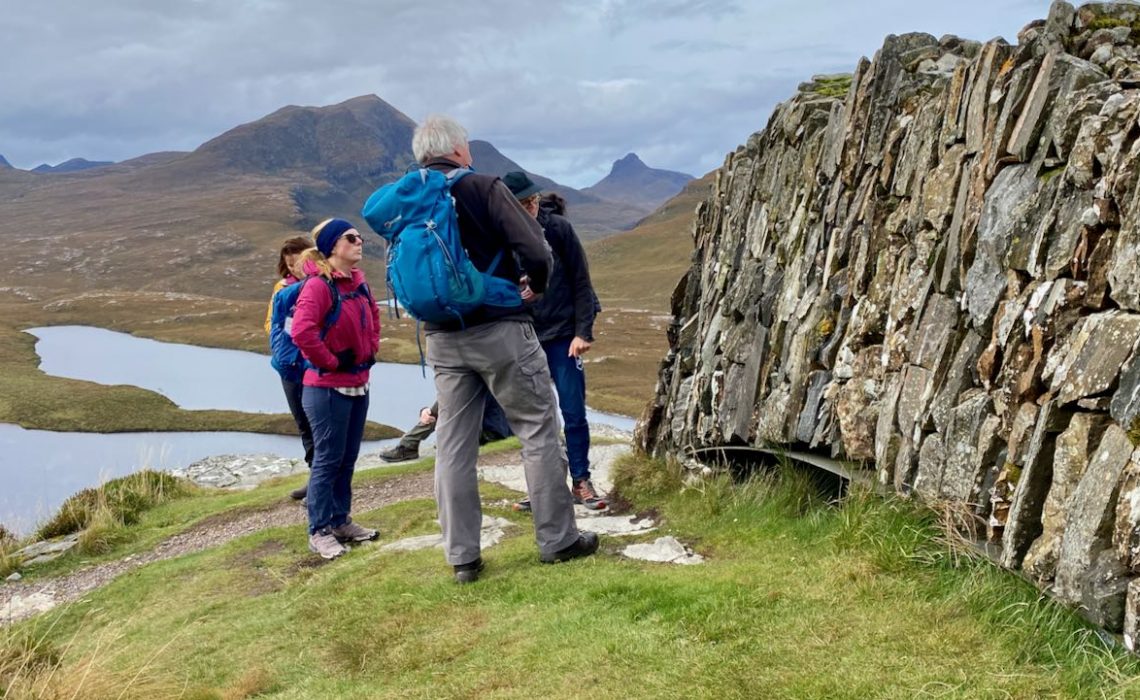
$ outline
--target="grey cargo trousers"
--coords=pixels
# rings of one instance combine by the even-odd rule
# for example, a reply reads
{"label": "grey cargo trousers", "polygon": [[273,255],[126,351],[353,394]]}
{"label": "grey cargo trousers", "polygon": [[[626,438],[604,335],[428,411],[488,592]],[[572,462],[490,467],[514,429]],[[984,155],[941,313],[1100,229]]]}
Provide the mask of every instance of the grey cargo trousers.
{"label": "grey cargo trousers", "polygon": [[568,462],[559,439],[558,408],[546,359],[531,322],[502,321],[484,324],[457,331],[437,331],[427,334],[427,361],[433,367],[439,407],[435,477],[435,492],[443,534],[446,560],[453,565],[470,563],[480,556],[481,505],[478,492],[476,465],[485,394],[488,389],[502,406],[511,427],[520,440],[526,480],[533,513],[536,541],[541,554],[551,554],[572,545],[578,537],[571,493],[567,485]]}

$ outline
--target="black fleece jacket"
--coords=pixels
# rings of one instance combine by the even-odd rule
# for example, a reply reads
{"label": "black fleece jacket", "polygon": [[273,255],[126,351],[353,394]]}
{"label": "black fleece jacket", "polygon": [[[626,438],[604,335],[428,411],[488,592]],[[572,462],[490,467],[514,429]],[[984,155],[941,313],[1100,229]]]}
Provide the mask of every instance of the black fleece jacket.
{"label": "black fleece jacket", "polygon": [[545,292],[532,307],[536,331],[540,343],[577,336],[593,343],[593,325],[600,306],[592,285],[584,249],[569,220],[555,212],[553,208],[544,203],[537,216],[553,254],[553,265]]}
{"label": "black fleece jacket", "polygon": [[[493,274],[517,284],[521,276],[520,264],[530,277],[531,288],[537,292],[546,288],[551,267],[551,254],[540,225],[521,206],[499,178],[477,172],[466,175],[452,186],[451,192],[455,199],[461,240],[468,256],[477,269],[487,271],[495,255],[502,251],[502,256]],[[451,331],[495,321],[511,320],[531,322],[532,318],[529,308],[519,307],[514,309],[483,306],[464,317],[462,324],[458,321],[441,324],[425,324],[426,331]],[[446,158],[437,158],[427,162],[424,167],[447,172],[461,166]]]}

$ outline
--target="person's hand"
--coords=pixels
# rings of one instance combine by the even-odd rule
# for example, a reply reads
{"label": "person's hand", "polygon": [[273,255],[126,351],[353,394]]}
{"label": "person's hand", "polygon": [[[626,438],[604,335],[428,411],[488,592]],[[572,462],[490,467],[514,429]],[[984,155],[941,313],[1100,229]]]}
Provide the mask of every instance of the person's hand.
{"label": "person's hand", "polygon": [[419,419],[420,424],[432,424],[436,421],[436,417],[431,413],[430,408],[421,408]]}
{"label": "person's hand", "polygon": [[521,297],[524,302],[529,303],[535,299],[537,295],[533,292],[529,286],[529,276],[525,275],[520,278],[519,287]]}
{"label": "person's hand", "polygon": [[568,356],[577,358],[580,357],[590,350],[592,343],[576,335],[571,342],[568,352]]}
{"label": "person's hand", "polygon": [[336,372],[349,372],[353,370],[356,365],[354,350],[347,348],[334,354],[338,361]]}

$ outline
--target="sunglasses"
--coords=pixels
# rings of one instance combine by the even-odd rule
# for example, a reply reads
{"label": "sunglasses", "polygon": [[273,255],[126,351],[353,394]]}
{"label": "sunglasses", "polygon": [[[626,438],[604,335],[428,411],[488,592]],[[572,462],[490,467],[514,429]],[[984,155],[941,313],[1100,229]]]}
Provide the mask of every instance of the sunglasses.
{"label": "sunglasses", "polygon": [[346,240],[353,245],[362,243],[362,237],[358,233],[350,233],[352,232],[343,234],[342,238]]}

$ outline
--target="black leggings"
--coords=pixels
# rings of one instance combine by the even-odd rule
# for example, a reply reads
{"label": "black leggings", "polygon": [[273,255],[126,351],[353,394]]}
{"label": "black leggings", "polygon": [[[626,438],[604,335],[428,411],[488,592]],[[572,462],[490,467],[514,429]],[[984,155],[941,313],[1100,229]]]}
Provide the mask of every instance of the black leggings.
{"label": "black leggings", "polygon": [[305,461],[311,470],[314,451],[314,443],[312,430],[302,406],[302,395],[303,385],[298,382],[292,382],[282,379],[282,385],[291,413],[300,432],[302,442],[305,452]]}

